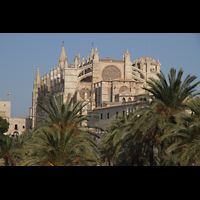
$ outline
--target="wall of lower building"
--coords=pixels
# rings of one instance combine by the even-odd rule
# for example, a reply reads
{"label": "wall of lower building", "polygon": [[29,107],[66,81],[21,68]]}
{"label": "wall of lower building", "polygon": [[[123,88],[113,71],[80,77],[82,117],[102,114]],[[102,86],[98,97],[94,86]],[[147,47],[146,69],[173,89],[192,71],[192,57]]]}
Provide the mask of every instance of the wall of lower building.
{"label": "wall of lower building", "polygon": [[23,131],[33,128],[31,127],[32,125],[32,119],[28,118],[10,118],[6,120],[10,123],[8,132],[5,133],[5,135],[7,135],[11,134],[11,136],[14,132],[18,132],[19,134],[19,135],[23,133]]}
{"label": "wall of lower building", "polygon": [[136,105],[135,107],[134,103],[126,103],[118,106],[114,106],[98,108],[95,109],[91,112],[88,114],[97,115],[94,117],[95,118],[88,121],[88,125],[94,125],[98,126],[102,128],[107,128],[110,124],[112,121],[112,120],[116,119],[116,116],[121,114],[124,113],[124,114],[127,113],[134,112],[136,109]]}

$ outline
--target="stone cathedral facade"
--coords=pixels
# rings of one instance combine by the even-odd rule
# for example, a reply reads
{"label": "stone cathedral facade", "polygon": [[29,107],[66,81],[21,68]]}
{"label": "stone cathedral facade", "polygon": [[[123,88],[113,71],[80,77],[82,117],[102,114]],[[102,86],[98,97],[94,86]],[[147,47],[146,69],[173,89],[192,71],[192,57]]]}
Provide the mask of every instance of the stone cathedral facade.
{"label": "stone cathedral facade", "polygon": [[42,77],[40,76],[39,65],[37,68],[32,95],[32,100],[31,115],[33,116],[32,121],[32,128],[35,129],[41,125],[42,121],[34,116],[44,116],[45,114],[37,105],[37,103],[43,104],[44,103],[43,99],[48,99],[50,95],[62,96],[64,102],[66,101],[68,93],[71,93],[75,98],[74,102],[85,99],[88,103],[82,114],[93,113],[100,115],[96,119],[87,123],[92,123],[101,126],[105,126],[109,124],[111,119],[122,112],[126,112],[132,108],[134,104],[134,98],[145,91],[140,88],[146,84],[146,80],[150,77],[156,78],[156,74],[161,72],[160,71],[161,64],[158,57],[156,61],[148,56],[136,59],[135,61],[131,62],[129,53],[127,48],[126,53],[123,54],[121,60],[114,59],[109,57],[100,59],[97,47],[91,49],[90,56],[88,53],[85,61],[83,56],[81,60],[80,54],[74,56],[74,63],[69,65],[66,52],[63,44],[57,67],[53,69],[48,73]]}

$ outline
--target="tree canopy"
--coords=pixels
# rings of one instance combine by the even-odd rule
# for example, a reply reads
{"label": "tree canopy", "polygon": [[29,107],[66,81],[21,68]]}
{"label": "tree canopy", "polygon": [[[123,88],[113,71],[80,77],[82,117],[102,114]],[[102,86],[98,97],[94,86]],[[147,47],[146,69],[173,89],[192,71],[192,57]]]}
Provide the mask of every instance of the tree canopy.
{"label": "tree canopy", "polygon": [[[181,68],[177,74],[175,69],[171,68],[166,80],[164,73],[157,74],[157,78],[148,78],[146,87],[143,87],[144,94],[138,96],[138,102],[133,106],[137,108],[134,112],[119,115],[117,119],[112,120],[109,126],[106,130],[102,129],[100,135],[93,131],[99,127],[95,126],[82,126],[93,116],[87,115],[82,115],[82,110],[86,104],[84,100],[73,103],[73,97],[69,93],[65,104],[61,96],[56,97],[52,96],[45,100],[43,105],[37,104],[45,113],[45,117],[41,118],[44,123],[35,130],[26,131],[22,134],[15,138],[2,134],[0,135],[0,158],[4,166],[15,165],[50,166],[87,166],[106,165],[137,166],[184,165],[200,165],[200,99],[196,88],[200,81],[193,83],[198,77],[188,75],[182,80],[183,71]],[[10,123],[0,117],[0,129],[1,133],[7,132]],[[101,139],[99,143],[95,140],[97,138]]]}
{"label": "tree canopy", "polygon": [[7,132],[9,128],[10,123],[6,121],[8,120],[4,119],[0,116],[0,133],[2,134]]}

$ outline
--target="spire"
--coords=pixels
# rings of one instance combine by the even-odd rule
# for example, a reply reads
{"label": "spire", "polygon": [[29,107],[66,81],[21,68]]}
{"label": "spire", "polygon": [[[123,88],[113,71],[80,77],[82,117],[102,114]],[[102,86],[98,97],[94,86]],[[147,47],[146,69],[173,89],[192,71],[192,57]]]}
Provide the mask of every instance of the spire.
{"label": "spire", "polygon": [[128,49],[128,48],[127,46],[126,54],[129,54]]}
{"label": "spire", "polygon": [[125,63],[129,63],[130,61],[130,53],[128,51],[128,46],[126,52],[124,55],[124,59]]}
{"label": "spire", "polygon": [[67,58],[65,51],[64,44],[63,44],[61,53],[60,57],[60,61],[65,61],[66,56]]}
{"label": "spire", "polygon": [[89,54],[87,54],[86,63],[90,62],[89,61]]}
{"label": "spire", "polygon": [[93,56],[94,52],[93,47],[92,47],[90,55],[90,62],[93,58]]}
{"label": "spire", "polygon": [[93,55],[93,62],[98,62],[99,60],[99,52],[97,50],[97,45],[95,48],[95,51]]}
{"label": "spire", "polygon": [[39,64],[38,66],[37,64],[37,69],[35,78],[34,85],[39,85],[40,83],[41,76],[40,78]]}

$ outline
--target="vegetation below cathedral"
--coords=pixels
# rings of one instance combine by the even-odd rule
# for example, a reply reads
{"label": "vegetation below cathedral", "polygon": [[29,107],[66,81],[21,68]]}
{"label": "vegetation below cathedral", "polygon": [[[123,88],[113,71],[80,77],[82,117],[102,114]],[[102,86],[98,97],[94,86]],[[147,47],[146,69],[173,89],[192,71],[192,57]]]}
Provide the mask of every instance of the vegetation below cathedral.
{"label": "vegetation below cathedral", "polygon": [[[200,94],[195,89],[200,82],[193,83],[197,77],[189,75],[182,81],[182,68],[176,75],[176,71],[173,67],[169,72],[167,80],[162,72],[157,75],[158,79],[150,78],[147,82],[147,86],[142,89],[147,92],[138,96],[138,99],[145,99],[145,101],[138,101],[136,112],[118,116],[118,119],[113,120],[108,129],[104,130],[98,127],[92,126],[82,126],[83,122],[93,117],[89,115],[82,115],[81,111],[86,104],[84,100],[73,104],[73,98],[69,95],[64,105],[61,98],[57,101],[53,95],[48,102],[45,102],[45,106],[39,105],[40,107],[47,115],[43,120],[44,124],[35,130],[29,130],[15,138],[1,134],[0,139],[0,152],[1,164],[6,166],[10,165],[41,166],[83,166],[112,165],[133,166],[188,165],[200,165],[200,99],[196,96]],[[96,129],[100,129],[101,134],[97,133]]]}

